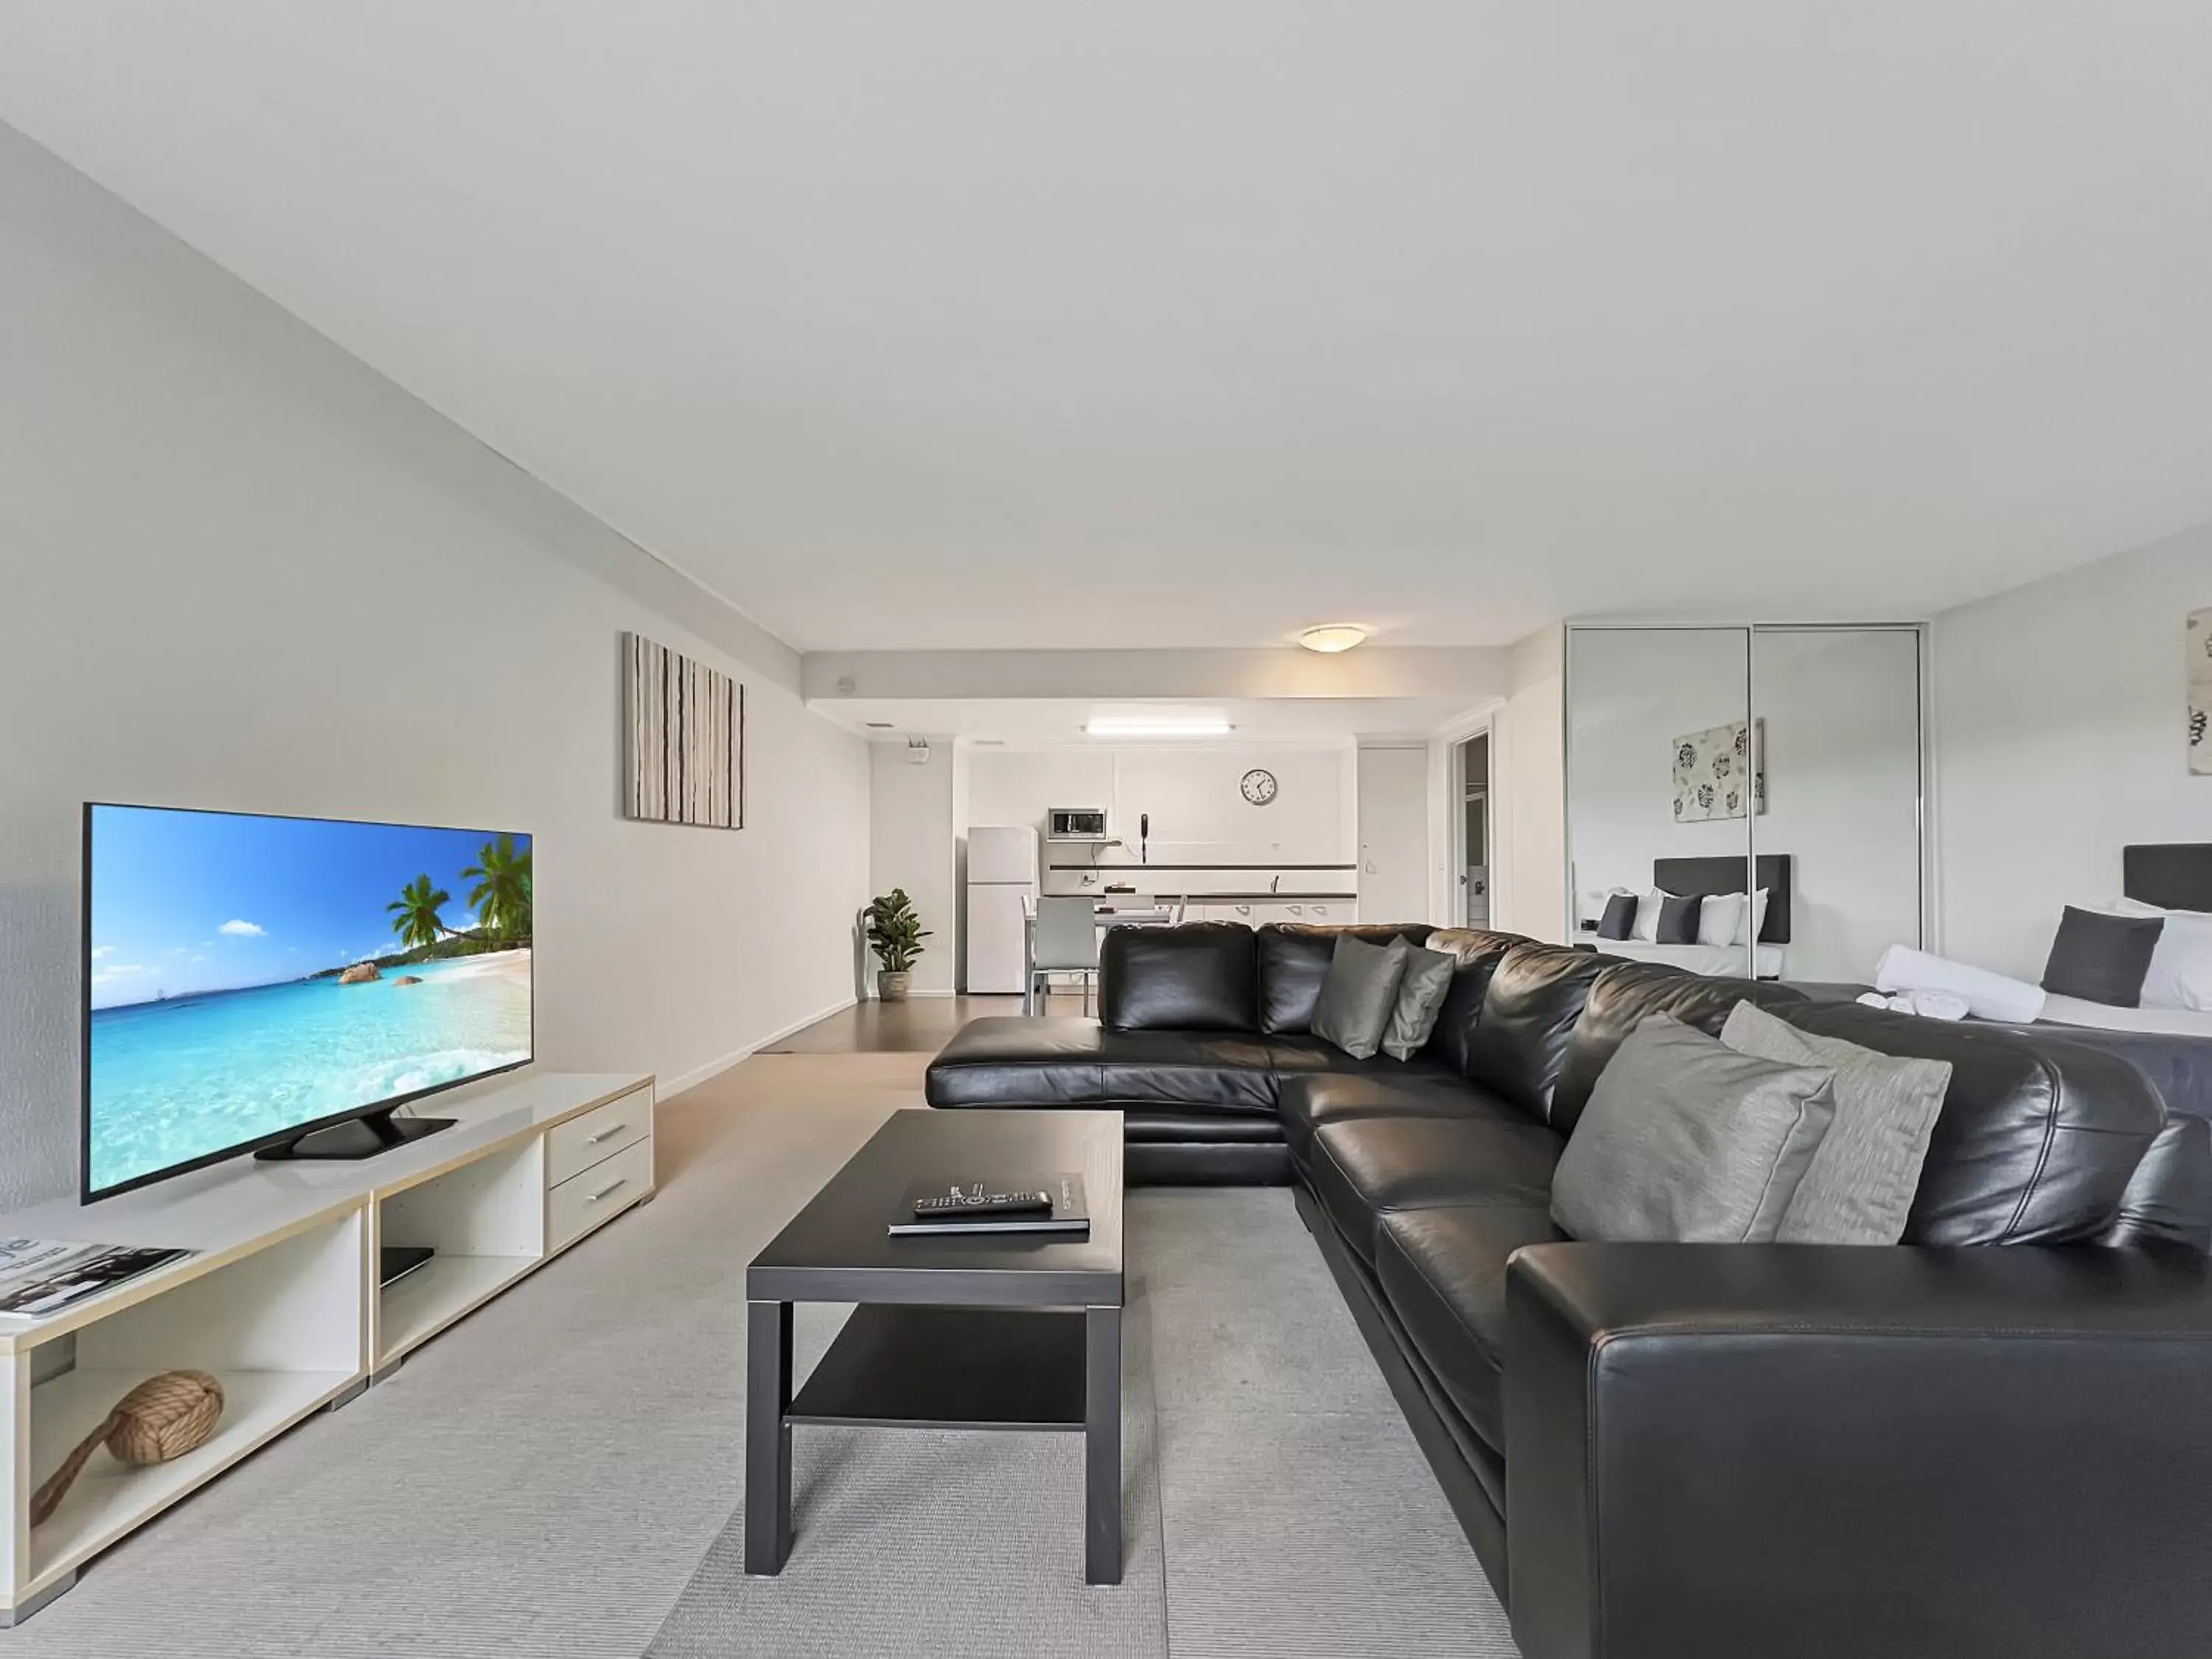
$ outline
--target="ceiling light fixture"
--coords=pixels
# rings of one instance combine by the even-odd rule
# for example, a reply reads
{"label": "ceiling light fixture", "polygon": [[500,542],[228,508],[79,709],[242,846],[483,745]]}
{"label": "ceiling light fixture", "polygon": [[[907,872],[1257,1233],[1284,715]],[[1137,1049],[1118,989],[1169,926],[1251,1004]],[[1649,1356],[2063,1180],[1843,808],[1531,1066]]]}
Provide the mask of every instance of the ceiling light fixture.
{"label": "ceiling light fixture", "polygon": [[1227,736],[1234,730],[1229,722],[1220,717],[1101,717],[1090,720],[1083,728],[1086,735],[1095,738],[1206,738]]}
{"label": "ceiling light fixture", "polygon": [[1305,629],[1298,636],[1298,643],[1306,649],[1322,653],[1335,653],[1351,649],[1364,641],[1369,636],[1369,630],[1362,626],[1346,623],[1319,625]]}

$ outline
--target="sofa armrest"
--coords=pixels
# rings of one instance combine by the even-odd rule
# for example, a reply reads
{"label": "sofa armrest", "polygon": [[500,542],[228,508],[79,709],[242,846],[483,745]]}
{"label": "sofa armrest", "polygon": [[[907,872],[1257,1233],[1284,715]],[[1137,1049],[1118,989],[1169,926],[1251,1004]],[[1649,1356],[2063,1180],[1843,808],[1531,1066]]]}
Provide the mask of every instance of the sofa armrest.
{"label": "sofa armrest", "polygon": [[2188,1252],[2027,1247],[1953,1249],[1555,1244],[1522,1249],[1509,1267],[1506,1407],[1510,1619],[1525,1659],[1715,1659],[1718,1656],[2062,1659],[2196,1650],[2212,1632],[2212,1583],[2197,1562],[2212,1527],[2212,1262]]}

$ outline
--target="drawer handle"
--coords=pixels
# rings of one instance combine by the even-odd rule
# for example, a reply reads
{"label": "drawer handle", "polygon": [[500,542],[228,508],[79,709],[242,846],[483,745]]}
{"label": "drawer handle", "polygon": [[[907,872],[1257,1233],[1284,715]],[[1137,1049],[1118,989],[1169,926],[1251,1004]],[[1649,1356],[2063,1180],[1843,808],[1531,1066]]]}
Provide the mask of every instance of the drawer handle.
{"label": "drawer handle", "polygon": [[588,1146],[595,1146],[626,1130],[628,1126],[626,1121],[618,1123],[597,1134],[588,1137],[585,1144]]}
{"label": "drawer handle", "polygon": [[590,1194],[586,1200],[589,1203],[595,1203],[610,1196],[628,1184],[628,1177],[621,1177],[599,1190]]}

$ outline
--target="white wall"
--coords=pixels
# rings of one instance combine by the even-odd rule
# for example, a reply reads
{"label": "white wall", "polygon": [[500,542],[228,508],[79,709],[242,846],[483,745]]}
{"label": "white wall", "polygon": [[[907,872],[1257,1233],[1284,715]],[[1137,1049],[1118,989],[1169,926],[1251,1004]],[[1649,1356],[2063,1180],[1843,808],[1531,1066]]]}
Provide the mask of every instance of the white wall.
{"label": "white wall", "polygon": [[[1755,653],[1756,704],[1764,728],[1769,810],[1754,819],[1757,852],[1790,854],[1796,892],[1785,972],[1793,978],[1867,981],[1887,945],[1920,942],[1918,640],[1908,630],[1759,631]],[[1744,856],[1754,824],[1741,817],[1682,823],[1673,819],[1672,741],[1681,735],[1742,719],[1746,703],[1746,635],[1739,629],[1582,630],[1576,636],[1570,690],[1570,823],[1575,898],[1581,915],[1595,916],[1609,886],[1648,886],[1658,856]]]}
{"label": "white wall", "polygon": [[[950,736],[928,736],[928,763],[914,764],[905,741],[871,743],[870,880],[872,895],[903,887],[931,934],[913,973],[912,989],[918,993],[949,993],[954,990],[959,955],[956,878],[957,836],[965,831],[956,821],[956,747]],[[869,968],[872,983],[876,964],[871,956]]]}
{"label": "white wall", "polygon": [[[509,827],[536,835],[538,1054],[554,1066],[647,1067],[680,1081],[852,995],[851,917],[866,896],[869,780],[865,745],[800,706],[793,654],[11,131],[0,126],[0,1203],[73,1191],[76,1179],[79,809],[85,798]],[[635,628],[741,675],[748,684],[747,828],[739,834],[630,823],[619,817],[618,635]]]}
{"label": "white wall", "polygon": [[1527,636],[1511,648],[1510,687],[1505,703],[1492,715],[1494,782],[1493,824],[1498,842],[1493,877],[1493,924],[1498,929],[1559,942],[1566,937],[1567,888],[1565,813],[1565,629],[1554,625]]}
{"label": "white wall", "polygon": [[[1054,806],[1105,806],[1112,832],[1127,844],[1101,855],[1103,864],[1136,863],[1140,815],[1150,814],[1152,861],[1267,866],[1288,863],[1352,863],[1356,829],[1353,751],[1349,745],[1320,748],[1207,743],[1052,747],[1035,749],[977,747],[969,757],[968,822],[975,825],[1031,824],[1042,830],[1047,811]],[[1245,802],[1238,787],[1244,772],[1256,766],[1274,773],[1279,787],[1276,799],[1263,807]]]}
{"label": "white wall", "polygon": [[2212,606],[2212,526],[2206,526],[1938,616],[1933,633],[1940,943],[1945,953],[2031,980],[2039,979],[2063,906],[2106,901],[2120,892],[2122,848],[2136,842],[2212,842],[2212,778],[2189,774],[2185,712],[2184,623],[2189,611]]}

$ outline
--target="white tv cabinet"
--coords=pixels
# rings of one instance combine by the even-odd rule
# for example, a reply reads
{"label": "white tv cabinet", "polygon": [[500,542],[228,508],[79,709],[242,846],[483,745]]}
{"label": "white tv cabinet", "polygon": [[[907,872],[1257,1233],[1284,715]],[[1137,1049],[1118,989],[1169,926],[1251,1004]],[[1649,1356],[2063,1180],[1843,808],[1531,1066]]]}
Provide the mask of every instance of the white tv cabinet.
{"label": "white tv cabinet", "polygon": [[[195,1255],[46,1319],[0,1314],[0,1401],[9,1408],[12,1431],[0,1432],[0,1625],[14,1625],[71,1586],[83,1562],[321,1407],[342,1406],[398,1364],[406,1353],[655,1190],[652,1076],[525,1072],[424,1101],[421,1115],[457,1118],[455,1127],[356,1163],[234,1161],[87,1206],[64,1200],[0,1215],[0,1237],[190,1248]],[[34,1530],[28,1522],[29,1496],[131,1387],[159,1371],[183,1367],[211,1370],[223,1382],[226,1410],[208,1443],[167,1463],[133,1469],[98,1451],[56,1513]],[[430,1245],[437,1254],[422,1267],[380,1291],[377,1267],[381,1245]]]}

